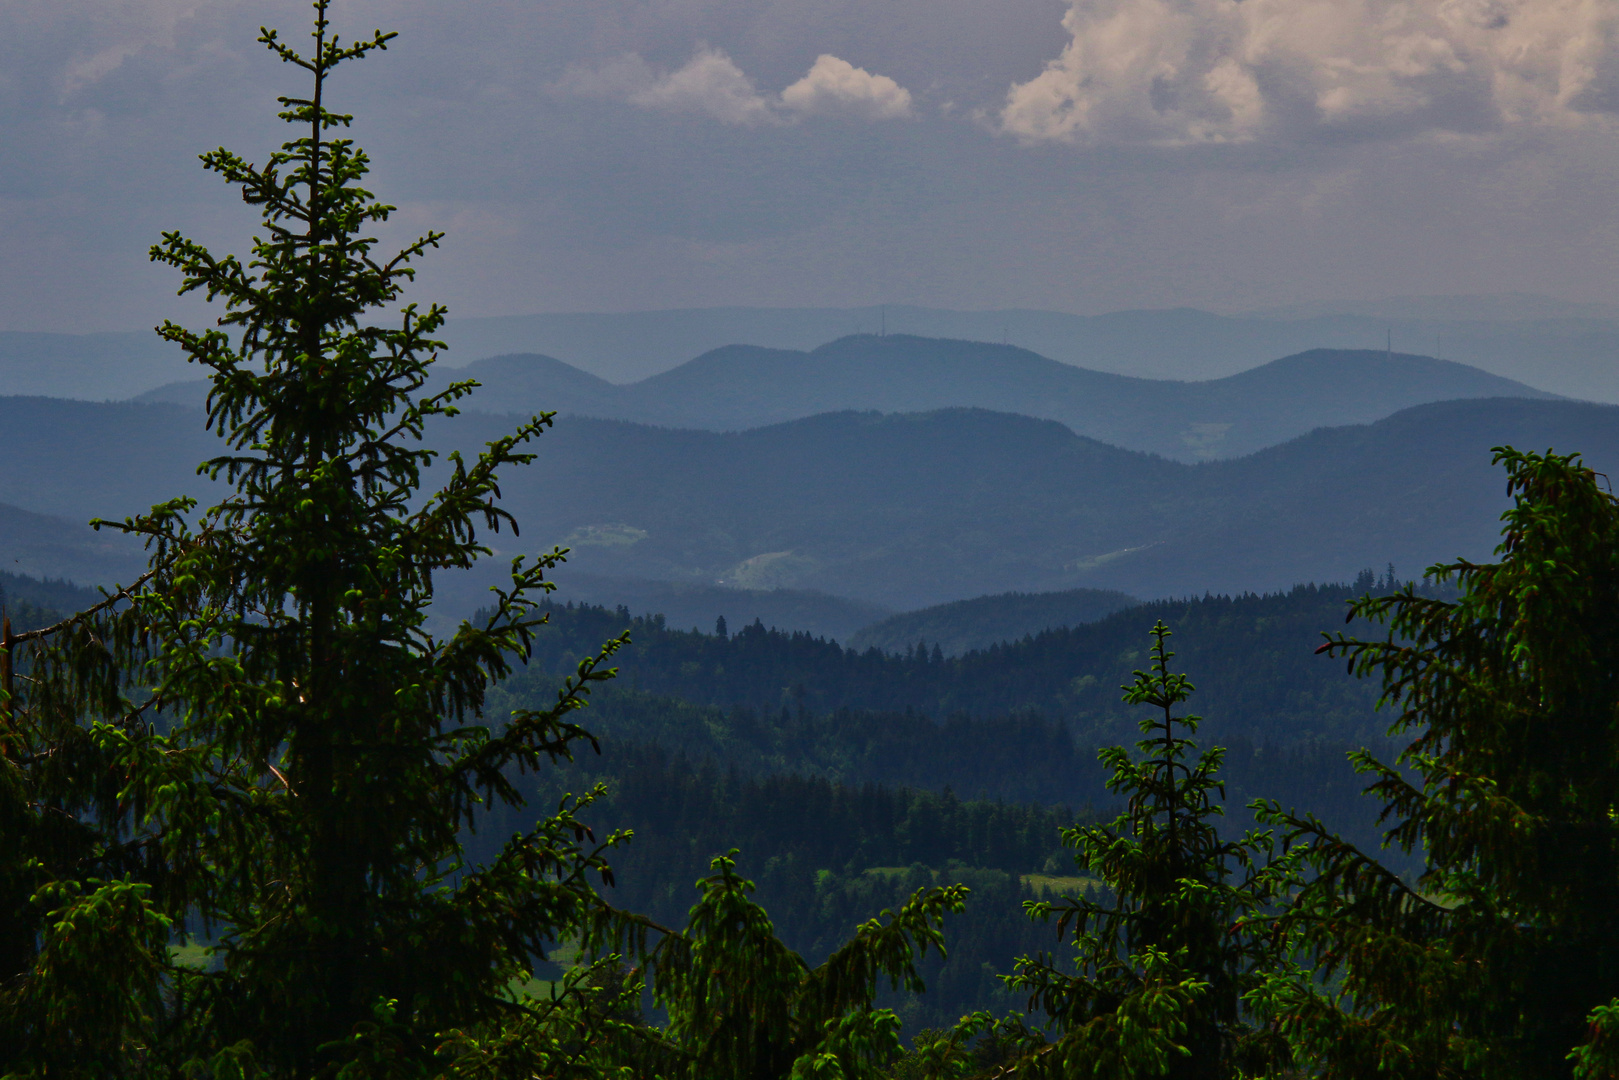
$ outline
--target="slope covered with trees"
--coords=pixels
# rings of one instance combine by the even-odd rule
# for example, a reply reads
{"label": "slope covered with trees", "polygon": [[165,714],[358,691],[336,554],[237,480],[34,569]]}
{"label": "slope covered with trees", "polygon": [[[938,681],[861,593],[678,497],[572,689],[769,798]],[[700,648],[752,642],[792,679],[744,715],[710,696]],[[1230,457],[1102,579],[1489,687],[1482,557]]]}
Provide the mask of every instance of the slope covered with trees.
{"label": "slope covered with trees", "polygon": [[[1046,936],[1023,917],[1020,903],[1049,887],[1049,870],[1061,867],[1059,830],[1079,819],[1069,808],[963,800],[951,793],[865,783],[844,783],[805,773],[752,774],[717,763],[608,739],[601,759],[586,754],[534,796],[537,802],[604,781],[609,791],[583,817],[602,835],[613,829],[633,830],[635,840],[614,853],[612,902],[670,925],[683,922],[693,899],[691,884],[705,872],[712,858],[736,850],[739,870],[758,885],[756,896],[784,942],[813,962],[821,962],[846,940],[850,928],[936,884],[963,883],[971,889],[963,916],[948,925],[948,955],[923,960],[927,991],[890,997],[910,1028],[948,1025],[969,1011],[1015,1005],[997,978],[1010,973],[1012,957],[1043,945]],[[474,857],[494,854],[480,827],[467,846]],[[488,825],[489,836],[502,836],[519,822],[503,814]]]}
{"label": "slope covered with trees", "polygon": [[858,632],[841,640],[858,651],[873,647],[889,653],[913,649],[920,639],[939,646],[947,657],[1048,631],[1094,621],[1138,602],[1133,598],[1117,591],[1080,589],[1050,593],[1008,594],[981,597],[898,614],[861,628]]}
{"label": "slope covered with trees", "polygon": [[[570,572],[759,589],[808,589],[900,611],[987,594],[1104,588],[1142,597],[1284,589],[1300,581],[1346,580],[1367,565],[1423,566],[1459,555],[1487,557],[1506,500],[1487,456],[1490,445],[1581,446],[1596,467],[1619,470],[1619,408],[1558,401],[1484,399],[1421,406],[1367,426],[1326,429],[1244,458],[1189,466],[1083,439],[1054,422],[976,410],[884,416],[844,412],[736,434],[661,429],[610,421],[566,419],[543,436],[547,469],[507,480],[502,497],[525,532],[498,545],[505,557],[568,545]],[[0,400],[0,415],[17,441],[12,468],[0,477],[0,502],[75,519],[143,511],[174,490],[196,489],[195,461],[219,450],[209,437],[171,435],[198,414],[149,406],[66,403],[37,413]],[[471,454],[506,431],[508,419],[469,412],[425,431],[428,446]],[[472,611],[501,574],[492,569],[438,582],[440,598]],[[80,482],[99,461],[120,461],[119,481]]]}
{"label": "slope covered with trees", "polygon": [[957,715],[981,718],[1034,712],[1075,732],[1112,739],[1132,722],[1116,690],[1144,660],[1141,630],[1160,618],[1178,627],[1183,664],[1199,672],[1199,695],[1220,739],[1238,737],[1280,746],[1311,739],[1352,740],[1372,737],[1379,729],[1372,687],[1347,676],[1341,667],[1313,654],[1323,630],[1341,626],[1351,600],[1376,584],[1369,571],[1353,584],[1297,587],[1285,593],[1163,601],[1126,608],[1095,622],[1059,629],[951,658],[924,641],[897,655],[871,649],[856,651],[810,635],[746,626],[724,636],[672,629],[659,620],[597,607],[550,607],[548,624],[536,632],[534,661],[501,689],[515,701],[532,701],[557,673],[570,670],[596,640],[628,630],[633,643],[616,658],[621,673],[612,691],[635,690],[703,705],[824,714],[841,709],[922,714],[939,721]]}

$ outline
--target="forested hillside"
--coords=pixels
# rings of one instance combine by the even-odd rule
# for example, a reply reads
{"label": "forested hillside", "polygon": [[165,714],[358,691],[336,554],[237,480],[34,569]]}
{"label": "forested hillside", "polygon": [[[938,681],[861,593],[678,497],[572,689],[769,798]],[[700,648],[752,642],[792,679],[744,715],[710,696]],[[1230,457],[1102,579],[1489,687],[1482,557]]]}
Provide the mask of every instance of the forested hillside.
{"label": "forested hillside", "polygon": [[[655,579],[606,577],[571,571],[560,574],[553,600],[617,607],[621,605],[637,612],[656,612],[665,615],[667,624],[679,628],[712,628],[720,617],[739,627],[759,619],[765,625],[848,641],[863,628],[880,622],[893,614],[889,609],[854,598],[840,597],[810,590],[736,588],[700,581],[660,581]],[[467,613],[464,598],[462,607],[452,613],[456,619]]]}
{"label": "forested hillside", "polygon": [[[682,922],[694,898],[692,883],[706,872],[712,856],[734,849],[783,939],[817,963],[846,938],[851,927],[885,908],[898,907],[920,887],[960,880],[973,890],[966,917],[958,920],[950,938],[950,959],[928,963],[928,994],[897,998],[912,1028],[950,1023],[969,1010],[1015,1004],[994,976],[1009,973],[1011,957],[1040,947],[1047,936],[1022,916],[1021,900],[1037,898],[1052,872],[1065,876],[1069,863],[1061,854],[1059,830],[1093,815],[1052,807],[960,800],[953,793],[839,782],[801,772],[761,775],[669,752],[658,745],[618,745],[601,758],[587,757],[538,793],[542,799],[605,780],[610,796],[590,808],[588,819],[600,836],[615,828],[632,828],[636,839],[615,856],[613,902],[671,924]],[[503,837],[526,823],[508,813],[487,822],[488,836]],[[470,849],[475,856],[494,853],[475,837]]]}
{"label": "forested hillside", "polygon": [[[611,421],[564,420],[537,442],[540,467],[503,480],[502,496],[523,532],[490,537],[503,559],[560,544],[574,549],[565,572],[770,589],[803,588],[901,611],[996,592],[1105,588],[1145,597],[1288,588],[1298,581],[1345,580],[1366,565],[1420,567],[1456,555],[1488,557],[1506,501],[1487,449],[1493,445],[1582,446],[1595,467],[1619,470],[1619,407],[1555,401],[1485,399],[1420,406],[1368,426],[1325,429],[1244,458],[1189,466],[1083,439],[1055,422],[974,410],[895,415],[839,413],[736,434],[666,430]],[[0,478],[0,502],[83,521],[94,515],[118,516],[184,492],[208,493],[194,466],[212,450],[197,412],[171,407],[6,400],[0,414],[18,443],[13,468]],[[445,427],[428,426],[427,445],[471,453],[504,431],[507,419],[469,412]],[[444,575],[436,602],[470,612],[500,573],[496,559],[481,576]]]}
{"label": "forested hillside", "polygon": [[0,613],[9,619],[14,632],[25,632],[55,623],[67,615],[84,609],[100,599],[98,594],[64,581],[41,580],[0,570]]}
{"label": "forested hillside", "polygon": [[919,639],[938,645],[948,657],[1052,629],[1094,621],[1139,601],[1125,594],[1108,590],[1077,589],[1048,593],[1014,593],[980,597],[894,615],[864,627],[843,641],[856,651],[872,647],[891,652],[914,648]]}
{"label": "forested hillside", "polygon": [[97,591],[81,587],[64,580],[39,579],[25,575],[0,571],[0,610],[9,615],[16,631],[30,630],[49,621],[80,611],[100,601],[102,597]]}
{"label": "forested hillside", "polygon": [[[1043,948],[1043,934],[1022,917],[1019,905],[1072,865],[1056,843],[1058,827],[1108,816],[1118,807],[1096,753],[1103,744],[1131,740],[1142,710],[1121,703],[1119,687],[1146,659],[1144,628],[1161,618],[1174,623],[1177,663],[1194,676],[1203,745],[1224,745],[1228,833],[1252,826],[1245,804],[1263,797],[1320,817],[1364,846],[1380,846],[1375,804],[1365,799],[1346,753],[1359,745],[1385,746],[1369,687],[1314,654],[1322,630],[1342,628],[1349,599],[1394,582],[1367,574],[1351,586],[1300,587],[1285,594],[1129,606],[1093,624],[1053,631],[950,659],[923,641],[898,656],[750,626],[725,635],[671,629],[664,620],[596,607],[554,606],[538,634],[535,660],[491,699],[495,709],[531,707],[600,639],[629,627],[633,643],[618,654],[621,677],[595,692],[586,720],[601,746],[535,792],[542,803],[602,780],[611,794],[587,813],[597,832],[629,827],[637,839],[614,861],[619,900],[671,920],[691,902],[688,886],[712,857],[735,847],[784,939],[813,959],[824,955],[849,925],[925,885],[949,879],[973,886],[967,917],[952,933],[950,961],[930,964],[928,995],[895,999],[912,1026],[940,1024],[973,1009],[1017,1007],[994,976],[1010,973],[1010,957]],[[1084,891],[1088,883],[1066,877],[1059,887]],[[1022,599],[986,597],[979,609]]]}
{"label": "forested hillside", "polygon": [[[1311,739],[1357,740],[1378,731],[1372,688],[1315,654],[1324,631],[1343,629],[1348,602],[1374,584],[1369,573],[1356,585],[1299,586],[1285,593],[1161,601],[1127,608],[1096,621],[948,658],[933,643],[917,642],[904,654],[852,650],[806,634],[744,626],[725,637],[671,628],[657,619],[596,607],[552,607],[549,624],[536,632],[534,660],[503,686],[514,700],[541,693],[599,642],[628,628],[634,643],[615,658],[621,672],[612,689],[676,697],[693,704],[823,714],[842,709],[921,713],[938,720],[957,715],[979,718],[1034,711],[1074,732],[1111,741],[1129,736],[1132,713],[1119,703],[1119,687],[1144,660],[1144,631],[1161,618],[1175,629],[1179,662],[1196,676],[1199,708],[1210,717],[1209,731],[1217,738],[1245,737],[1259,744],[1285,745]],[[610,710],[596,706],[605,721]]]}

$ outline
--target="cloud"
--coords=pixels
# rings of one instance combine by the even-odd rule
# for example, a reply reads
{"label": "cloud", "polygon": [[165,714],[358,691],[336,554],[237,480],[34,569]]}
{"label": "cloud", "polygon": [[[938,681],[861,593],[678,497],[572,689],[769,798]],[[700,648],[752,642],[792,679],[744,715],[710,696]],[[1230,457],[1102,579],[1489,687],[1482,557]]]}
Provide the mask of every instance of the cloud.
{"label": "cloud", "polygon": [[772,104],[759,94],[750,78],[722,51],[704,46],[683,67],[655,79],[649,84],[628,95],[626,100],[631,104],[667,111],[705,113],[724,123],[741,126],[754,126],[781,122]]}
{"label": "cloud", "polygon": [[804,116],[841,116],[874,121],[912,117],[912,94],[890,78],[868,72],[828,53],[819,56],[806,75],[775,96],[762,95],[751,78],[723,51],[704,44],[682,68],[660,74],[637,54],[627,54],[596,69],[570,69],[556,86],[564,92],[620,100],[636,106],[663,111],[705,114],[728,125],[748,127],[789,124]]}
{"label": "cloud", "polygon": [[729,125],[752,126],[781,123],[782,119],[769,100],[759,93],[750,78],[722,51],[702,45],[688,63],[673,72],[658,73],[638,54],[628,53],[597,68],[569,68],[555,87],[562,92],[621,101],[642,107],[671,112],[704,113]]}
{"label": "cloud", "polygon": [[912,97],[909,91],[889,77],[873,74],[830,54],[821,54],[805,76],[782,91],[781,102],[784,107],[805,115],[848,115],[870,120],[899,119],[912,117]]}
{"label": "cloud", "polygon": [[1039,76],[1011,86],[993,124],[1023,142],[1170,144],[1249,143],[1272,136],[1386,136],[1426,132],[1479,133],[1525,124],[1569,126],[1610,123],[1619,112],[1619,5],[1609,0],[1072,0],[1063,22],[1071,41]]}

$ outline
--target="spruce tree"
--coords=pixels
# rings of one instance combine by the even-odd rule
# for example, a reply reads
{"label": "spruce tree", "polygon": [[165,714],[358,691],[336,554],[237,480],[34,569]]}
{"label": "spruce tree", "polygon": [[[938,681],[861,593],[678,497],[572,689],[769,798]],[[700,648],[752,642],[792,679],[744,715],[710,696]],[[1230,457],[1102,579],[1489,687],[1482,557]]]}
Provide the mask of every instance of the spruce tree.
{"label": "spruce tree", "polygon": [[664,1074],[699,1080],[765,1080],[769,1078],[873,1078],[899,1051],[899,1019],[891,1010],[874,1008],[875,995],[884,976],[893,988],[921,993],[925,988],[915,963],[930,947],[943,951],[942,916],[963,908],[968,890],[959,885],[921,890],[905,906],[857,926],[854,935],[815,968],[779,940],[766,912],[749,897],[755,886],[735,873],[734,853],[713,859],[711,875],[698,883],[701,896],[683,933],[664,937],[652,958],[658,1002],[668,1010],[669,1067]]}
{"label": "spruce tree", "polygon": [[1387,622],[1382,641],[1333,636],[1321,650],[1347,657],[1352,671],[1382,679],[1385,702],[1398,710],[1391,732],[1410,741],[1392,765],[1360,752],[1353,759],[1383,803],[1388,842],[1425,862],[1420,876],[1410,881],[1333,835],[1316,820],[1267,809],[1310,868],[1279,925],[1318,968],[1316,982],[1276,982],[1252,996],[1320,1075],[1337,1078],[1465,1077],[1526,1079],[1619,1074],[1619,689],[1619,503],[1577,455],[1537,454],[1496,447],[1512,497],[1495,563],[1450,562],[1429,569],[1429,578],[1461,589],[1454,601],[1421,594],[1413,587],[1356,602],[1350,614]]}
{"label": "spruce tree", "polygon": [[1123,700],[1152,710],[1140,721],[1139,759],[1122,746],[1103,750],[1100,761],[1112,771],[1108,789],[1125,799],[1125,808],[1112,823],[1064,830],[1080,874],[1096,878],[1101,892],[1027,904],[1031,918],[1056,921],[1058,937],[1071,939],[1071,961],[1043,955],[1022,959],[1007,985],[1024,991],[1058,1037],[1051,1041],[1016,1017],[996,1023],[987,1016],[969,1018],[948,1044],[929,1048],[941,1076],[965,1068],[972,1058],[961,1052],[967,1038],[986,1029],[1006,1060],[998,1075],[1037,1077],[1163,1077],[1210,1080],[1262,1075],[1286,1065],[1286,1048],[1266,1029],[1252,1022],[1243,998],[1289,965],[1263,921],[1290,879],[1288,858],[1276,858],[1269,833],[1246,832],[1240,839],[1222,839],[1216,825],[1223,814],[1224,787],[1218,776],[1224,749],[1198,751],[1192,739],[1201,718],[1175,714],[1194,689],[1186,675],[1170,671],[1169,628],[1160,621],[1152,628],[1151,670],[1136,671]]}
{"label": "spruce tree", "polygon": [[[435,577],[489,554],[484,533],[517,526],[497,502],[499,472],[535,457],[525,446],[552,422],[538,415],[469,460],[452,453],[444,486],[423,495],[424,426],[452,416],[474,382],[424,394],[446,310],[397,304],[415,261],[442,238],[432,232],[383,259],[368,231],[393,211],[362,186],[369,160],[341,131],[351,120],[326,103],[332,71],[387,47],[391,33],[345,44],[331,31],[327,0],[314,0],[313,49],[300,53],[266,29],[259,40],[310,79],[310,96],[279,99],[296,135],[260,165],[220,148],[201,159],[263,214],[246,261],[167,232],[150,254],[224,309],[218,328],[199,332],[164,322],[159,332],[211,373],[206,421],[224,445],[201,471],[230,485],[230,495],[202,513],[185,497],[111,526],[147,542],[151,569],[132,586],[34,642],[26,690],[8,685],[0,813],[5,813],[3,1059],[10,1070],[112,1075],[207,1059],[233,1046],[279,1075],[318,1076],[377,1053],[424,1068],[436,1033],[510,1014],[509,984],[526,976],[549,942],[624,926],[592,889],[612,837],[595,844],[567,803],[480,867],[461,863],[459,835],[492,806],[522,804],[515,778],[569,753],[585,732],[570,720],[618,642],[582,663],[551,705],[490,725],[481,714],[486,689],[526,655],[557,552],[515,561],[486,618],[441,637],[427,629]],[[208,970],[176,964],[164,947],[170,929],[214,934]]]}

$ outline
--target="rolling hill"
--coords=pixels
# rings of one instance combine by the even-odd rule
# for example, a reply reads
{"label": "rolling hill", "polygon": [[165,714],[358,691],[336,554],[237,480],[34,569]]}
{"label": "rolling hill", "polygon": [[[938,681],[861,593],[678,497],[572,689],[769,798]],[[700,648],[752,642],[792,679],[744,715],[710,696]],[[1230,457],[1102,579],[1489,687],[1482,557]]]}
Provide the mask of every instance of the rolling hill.
{"label": "rolling hill", "polygon": [[[489,538],[504,557],[561,543],[574,549],[566,573],[760,589],[811,590],[902,611],[997,592],[1112,588],[1139,597],[1279,589],[1304,581],[1343,580],[1392,560],[1407,575],[1437,559],[1490,555],[1506,497],[1488,448],[1498,444],[1581,449],[1598,469],[1619,469],[1619,407],[1530,399],[1480,399],[1422,405],[1371,424],[1322,429],[1246,457],[1191,465],[1106,445],[1053,422],[971,408],[896,415],[840,412],[738,433],[672,430],[609,420],[565,419],[539,441],[536,465],[509,473],[502,491],[525,531]],[[126,513],[202,486],[192,470],[211,448],[198,413],[179,406],[0,400],[0,421],[13,438],[13,467],[0,476],[0,502],[77,521]],[[472,451],[511,427],[510,417],[470,413],[428,431],[430,443]],[[446,600],[469,610],[482,601],[486,576],[443,580]],[[87,579],[59,563],[72,553],[64,548],[46,574]]]}
{"label": "rolling hill", "polygon": [[[623,387],[608,383],[548,356],[505,355],[438,372],[438,388],[463,377],[480,381],[477,408],[527,415],[542,411],[715,431],[743,430],[840,410],[916,412],[955,407],[977,407],[1059,421],[1078,433],[1118,446],[1187,461],[1239,456],[1324,426],[1372,422],[1406,407],[1433,401],[1485,397],[1549,398],[1551,394],[1456,363],[1407,354],[1319,349],[1280,359],[1230,377],[1200,382],[1150,380],[1087,370],[1011,346],[904,336],[855,335],[804,352],[737,345],[714,350],[671,370]],[[169,385],[142,398],[202,405],[203,383]]]}
{"label": "rolling hill", "polygon": [[1132,596],[1112,590],[1077,589],[1043,593],[1010,593],[978,597],[893,615],[863,627],[842,641],[859,652],[872,647],[897,654],[916,647],[919,641],[938,646],[947,658],[1058,629],[1093,622],[1138,603]]}
{"label": "rolling hill", "polygon": [[16,506],[0,503],[0,571],[40,582],[40,589],[25,588],[17,594],[37,604],[54,604],[82,592],[67,587],[54,592],[42,587],[45,582],[92,584],[124,583],[138,576],[146,563],[138,545],[111,531],[96,532],[81,523],[31,512]]}
{"label": "rolling hill", "polygon": [[804,351],[850,333],[890,333],[1013,344],[1059,361],[1095,370],[1162,379],[1213,379],[1247,370],[1257,358],[1284,356],[1315,348],[1347,349],[1382,348],[1388,334],[1400,351],[1428,351],[1569,396],[1619,403],[1619,312],[1611,305],[1574,304],[1517,293],[1485,296],[1405,297],[1370,303],[1329,303],[1226,316],[1190,308],[1125,310],[1091,315],[1032,309],[961,311],[893,304],[860,308],[722,308],[452,319],[446,329],[453,364],[509,353],[545,353],[619,384],[637,381],[673,368],[695,356],[732,343]]}
{"label": "rolling hill", "polygon": [[1551,397],[1537,390],[1460,364],[1418,356],[1365,351],[1312,350],[1225,378],[1203,382],[1172,382],[1134,378],[1077,368],[1016,347],[913,337],[861,335],[843,338],[806,353],[738,345],[722,348],[638,383],[618,388],[547,357],[506,356],[480,361],[454,373],[483,382],[483,401],[499,401],[501,410],[527,414],[549,407],[571,414],[721,431],[742,430],[840,410],[911,412],[969,406],[1059,421],[1080,434],[1121,447],[1186,460],[1239,456],[1321,427],[1371,422],[1418,403],[1475,397]]}
{"label": "rolling hill", "polygon": [[1493,548],[1505,494],[1488,448],[1501,443],[1583,449],[1600,469],[1619,465],[1619,408],[1562,402],[1485,399],[1420,406],[1371,425],[1325,429],[1245,458],[1189,466],[1083,439],[1055,423],[970,409],[892,416],[843,412],[737,434],[665,431],[601,420],[561,424],[535,477],[506,488],[521,521],[548,521],[544,539],[575,546],[575,568],[595,573],[813,589],[905,609],[995,592],[1107,587],[1140,596],[1283,588],[1300,581],[1345,579],[1391,560],[1408,572],[1456,554],[1485,558]]}

